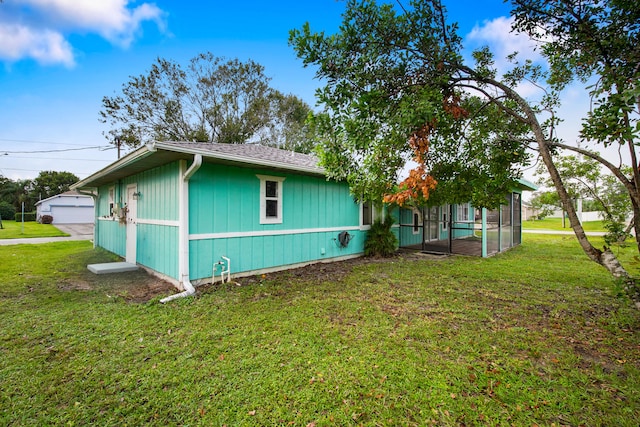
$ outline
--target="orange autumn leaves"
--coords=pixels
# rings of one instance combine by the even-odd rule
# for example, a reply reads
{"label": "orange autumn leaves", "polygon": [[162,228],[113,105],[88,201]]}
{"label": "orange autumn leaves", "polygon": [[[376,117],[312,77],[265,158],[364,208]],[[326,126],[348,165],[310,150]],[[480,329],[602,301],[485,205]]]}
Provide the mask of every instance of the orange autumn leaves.
{"label": "orange autumn leaves", "polygon": [[[395,203],[402,206],[411,201],[425,201],[429,198],[430,192],[436,188],[438,182],[426,171],[426,161],[425,156],[429,148],[429,135],[435,127],[435,121],[424,125],[410,136],[409,143],[414,153],[413,160],[419,165],[408,172],[409,176],[399,184],[397,191],[385,195],[383,199],[384,203]],[[468,112],[464,108],[460,106],[460,97],[456,95],[447,96],[442,104],[445,111],[457,120],[468,116]]]}
{"label": "orange autumn leaves", "polygon": [[395,203],[402,206],[411,200],[428,199],[430,192],[437,186],[437,181],[426,172],[424,154],[427,154],[429,141],[428,136],[432,126],[426,123],[422,128],[412,134],[409,139],[409,143],[414,153],[414,160],[418,163],[417,167],[409,171],[409,176],[400,184],[397,192],[385,195],[383,199],[384,203]]}

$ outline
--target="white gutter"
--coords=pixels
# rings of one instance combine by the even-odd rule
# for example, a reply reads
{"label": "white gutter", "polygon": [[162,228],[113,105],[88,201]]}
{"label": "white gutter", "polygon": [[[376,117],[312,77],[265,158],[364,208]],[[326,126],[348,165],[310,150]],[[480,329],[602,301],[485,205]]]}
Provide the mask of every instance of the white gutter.
{"label": "white gutter", "polygon": [[179,206],[179,275],[184,291],[180,293],[169,296],[160,300],[161,303],[165,303],[175,299],[190,296],[195,294],[195,288],[190,281],[189,275],[189,260],[190,256],[189,251],[189,180],[202,165],[202,155],[195,153],[192,165],[186,170],[186,160],[180,161],[180,169]]}
{"label": "white gutter", "polygon": [[92,191],[87,191],[80,189],[75,189],[80,194],[87,195],[93,198],[94,204],[94,219],[93,242],[93,247],[96,248],[97,246],[98,224],[96,212],[98,207],[98,195]]}

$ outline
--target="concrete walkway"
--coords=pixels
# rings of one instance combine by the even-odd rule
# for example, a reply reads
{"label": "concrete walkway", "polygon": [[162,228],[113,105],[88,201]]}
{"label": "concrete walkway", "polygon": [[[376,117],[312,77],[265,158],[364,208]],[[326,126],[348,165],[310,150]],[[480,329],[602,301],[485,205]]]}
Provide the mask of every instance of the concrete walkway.
{"label": "concrete walkway", "polygon": [[[534,229],[523,229],[521,233],[542,234],[546,234],[567,235],[575,235],[574,230],[556,230]],[[604,236],[607,232],[584,232],[588,236]]]}
{"label": "concrete walkway", "polygon": [[0,239],[0,246],[23,244],[37,244],[64,241],[93,240],[93,224],[54,224],[55,227],[71,236],[64,237],[50,237],[30,238],[8,239]]}

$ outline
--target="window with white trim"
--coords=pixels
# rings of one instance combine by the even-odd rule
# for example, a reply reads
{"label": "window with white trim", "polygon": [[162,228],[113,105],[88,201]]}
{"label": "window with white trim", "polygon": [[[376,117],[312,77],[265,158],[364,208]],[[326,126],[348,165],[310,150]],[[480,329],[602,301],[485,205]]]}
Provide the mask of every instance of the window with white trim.
{"label": "window with white trim", "polygon": [[448,229],[449,222],[448,218],[450,207],[450,205],[444,205],[439,208],[441,216],[441,219],[442,231],[447,231]]}
{"label": "window with white trim", "polygon": [[109,216],[112,217],[115,215],[114,209],[115,191],[115,187],[109,187],[108,194],[108,200]]}
{"label": "window with white trim", "polygon": [[458,203],[456,211],[457,210],[456,216],[457,222],[467,222],[471,221],[470,203],[466,203],[464,204],[459,204]]}
{"label": "window with white trim", "polygon": [[260,224],[278,224],[282,223],[282,207],[283,203],[282,198],[284,177],[276,177],[272,176],[256,175],[260,180]]}
{"label": "window with white trim", "polygon": [[420,218],[420,214],[419,212],[414,210],[413,213],[413,231],[412,229],[413,234],[419,234],[420,230],[420,222],[421,222]]}
{"label": "window with white trim", "polygon": [[361,203],[361,225],[364,226],[370,226],[373,222],[374,220],[373,209],[372,203],[368,201],[365,201]]}

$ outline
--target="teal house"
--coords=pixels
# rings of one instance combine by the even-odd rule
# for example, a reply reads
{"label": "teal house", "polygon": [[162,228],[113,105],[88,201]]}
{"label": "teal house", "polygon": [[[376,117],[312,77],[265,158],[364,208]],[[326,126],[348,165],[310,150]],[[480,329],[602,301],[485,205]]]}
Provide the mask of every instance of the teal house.
{"label": "teal house", "polygon": [[[312,263],[341,260],[363,255],[366,235],[373,219],[383,212],[374,212],[370,204],[355,202],[347,183],[328,180],[316,157],[252,144],[228,144],[173,142],[156,142],[141,147],[103,169],[73,185],[72,188],[95,198],[94,244],[123,257],[128,264],[138,265],[171,282],[183,292],[164,299],[164,301],[194,293],[197,284],[297,267]],[[385,208],[383,213],[394,216],[394,228],[400,247],[428,252],[488,256],[521,244],[521,190],[533,188],[524,182],[521,188],[506,196],[504,205],[494,211],[475,209],[470,203],[416,208]]]}
{"label": "teal house", "polygon": [[186,294],[193,293],[195,284],[237,276],[256,274],[323,261],[333,261],[358,256],[363,253],[365,236],[371,222],[371,210],[354,200],[346,183],[327,180],[315,157],[253,144],[226,144],[171,142],[158,142],[141,147],[101,170],[75,184],[72,188],[92,195],[95,199],[95,245],[124,257],[127,263],[140,265],[174,284]]}

